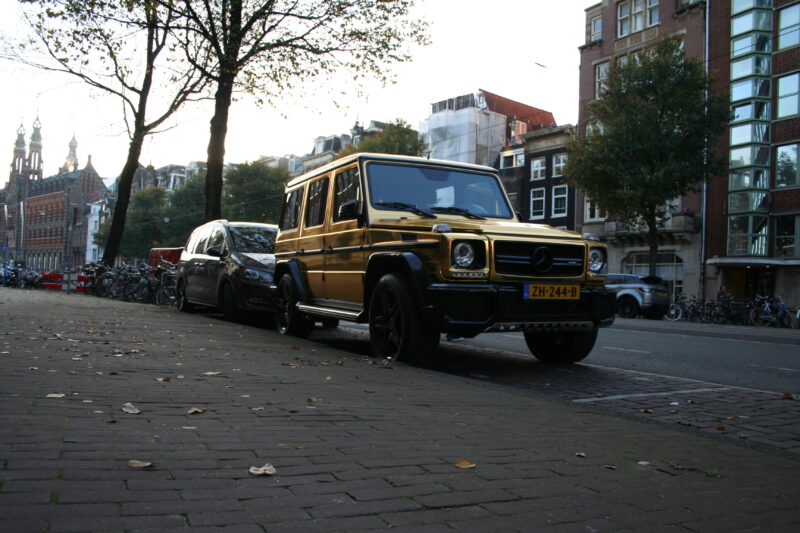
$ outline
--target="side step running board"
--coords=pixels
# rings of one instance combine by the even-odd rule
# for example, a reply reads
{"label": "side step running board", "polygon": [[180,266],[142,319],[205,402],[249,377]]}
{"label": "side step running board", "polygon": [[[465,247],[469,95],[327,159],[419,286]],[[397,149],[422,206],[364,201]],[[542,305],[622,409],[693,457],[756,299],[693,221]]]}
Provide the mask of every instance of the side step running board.
{"label": "side step running board", "polygon": [[330,318],[335,318],[350,321],[357,322],[362,313],[361,312],[338,309],[327,307],[323,307],[306,304],[298,303],[297,308],[300,312],[307,313],[316,316],[322,316]]}

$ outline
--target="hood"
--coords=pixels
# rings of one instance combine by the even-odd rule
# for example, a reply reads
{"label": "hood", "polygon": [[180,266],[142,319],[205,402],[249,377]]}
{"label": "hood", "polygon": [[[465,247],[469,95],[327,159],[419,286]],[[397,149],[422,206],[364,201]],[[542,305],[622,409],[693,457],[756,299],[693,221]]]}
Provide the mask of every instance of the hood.
{"label": "hood", "polygon": [[446,224],[455,233],[465,232],[486,235],[536,236],[553,238],[580,239],[581,235],[573,231],[561,230],[545,224],[528,223],[494,219],[480,220],[472,220],[460,218],[452,218],[440,216],[436,219],[399,219],[395,218],[389,219],[378,219],[373,221],[371,226],[392,229],[402,229],[431,232],[436,224]]}
{"label": "hood", "polygon": [[264,269],[274,269],[275,265],[275,254],[257,253],[246,253],[238,252],[238,256],[243,266],[248,267]]}

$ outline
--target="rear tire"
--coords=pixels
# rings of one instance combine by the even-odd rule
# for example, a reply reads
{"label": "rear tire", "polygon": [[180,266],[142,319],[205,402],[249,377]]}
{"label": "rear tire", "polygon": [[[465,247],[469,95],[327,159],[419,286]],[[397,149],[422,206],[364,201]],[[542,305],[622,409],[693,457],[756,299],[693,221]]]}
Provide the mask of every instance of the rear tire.
{"label": "rear tire", "polygon": [[374,356],[378,358],[416,362],[421,362],[434,353],[439,346],[440,333],[423,323],[410,286],[407,281],[395,274],[386,274],[377,283],[370,298],[369,319],[370,340]]}
{"label": "rear tire", "polygon": [[298,311],[296,306],[299,300],[299,292],[290,274],[284,274],[279,281],[276,293],[276,309],[275,314],[276,328],[281,334],[304,338],[309,337],[314,328],[314,323],[305,317]]}
{"label": "rear tire", "polygon": [[596,326],[592,331],[552,332],[546,332],[524,331],[524,337],[527,345],[533,356],[544,363],[569,364],[583,360],[591,351],[597,338],[598,330]]}
{"label": "rear tire", "polygon": [[628,296],[624,296],[617,301],[617,312],[621,318],[636,318],[639,314],[639,306],[635,299]]}

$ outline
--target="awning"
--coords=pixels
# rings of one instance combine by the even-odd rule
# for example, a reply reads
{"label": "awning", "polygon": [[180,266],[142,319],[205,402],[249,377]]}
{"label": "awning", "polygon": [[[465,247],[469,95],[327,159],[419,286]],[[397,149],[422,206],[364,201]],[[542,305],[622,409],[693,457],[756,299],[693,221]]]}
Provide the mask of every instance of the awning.
{"label": "awning", "polygon": [[754,267],[800,267],[800,259],[769,258],[765,257],[761,258],[757,257],[715,257],[707,260],[705,264],[720,267],[737,267],[741,268]]}

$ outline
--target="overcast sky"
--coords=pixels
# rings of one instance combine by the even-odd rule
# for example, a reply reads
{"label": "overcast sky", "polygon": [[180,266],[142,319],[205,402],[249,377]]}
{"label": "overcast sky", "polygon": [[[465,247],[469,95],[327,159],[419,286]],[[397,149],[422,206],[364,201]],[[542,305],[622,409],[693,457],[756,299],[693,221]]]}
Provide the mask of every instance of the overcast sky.
{"label": "overcast sky", "polygon": [[[429,115],[431,103],[482,89],[553,113],[558,124],[573,124],[577,121],[579,46],[585,41],[585,9],[598,0],[417,0],[416,11],[429,21],[432,45],[413,50],[413,61],[394,67],[396,84],[383,88],[373,83],[365,86],[365,97],[351,96],[340,101],[345,107],[336,107],[330,99],[336,89],[323,85],[301,97],[289,97],[276,108],[259,108],[244,100],[232,105],[226,147],[226,163],[251,161],[265,155],[308,154],[316,137],[347,133],[357,119],[366,125],[370,120],[389,121],[402,118],[416,128]],[[44,177],[55,175],[66,159],[73,134],[78,142],[77,152],[81,169],[90,154],[95,168],[103,178],[115,178],[122,170],[128,146],[120,104],[111,98],[89,92],[84,85],[68,75],[45,73],[0,60],[0,164],[0,186],[7,180],[18,128],[24,126],[27,144],[37,113],[42,124]],[[180,110],[171,123],[169,131],[147,138],[140,163],[157,167],[205,160],[211,107],[209,103]],[[9,35],[21,24],[17,0],[0,0],[0,34]]]}

